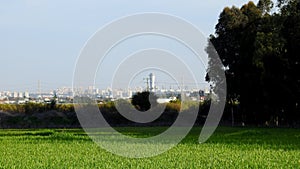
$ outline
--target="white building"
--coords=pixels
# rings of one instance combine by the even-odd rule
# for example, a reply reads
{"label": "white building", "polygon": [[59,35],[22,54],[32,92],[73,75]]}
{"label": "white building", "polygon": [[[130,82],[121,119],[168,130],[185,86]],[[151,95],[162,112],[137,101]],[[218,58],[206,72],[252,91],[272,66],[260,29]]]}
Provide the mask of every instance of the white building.
{"label": "white building", "polygon": [[18,98],[23,98],[23,92],[19,92],[18,94]]}
{"label": "white building", "polygon": [[18,92],[13,92],[12,98],[13,97],[14,98],[18,98]]}

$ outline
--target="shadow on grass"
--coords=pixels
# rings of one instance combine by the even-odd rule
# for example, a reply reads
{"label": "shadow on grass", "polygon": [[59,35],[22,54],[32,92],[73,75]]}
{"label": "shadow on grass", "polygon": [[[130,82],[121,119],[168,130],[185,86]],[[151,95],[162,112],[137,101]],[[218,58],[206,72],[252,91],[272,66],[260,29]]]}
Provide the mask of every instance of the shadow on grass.
{"label": "shadow on grass", "polygon": [[83,141],[92,141],[82,129],[23,129],[17,130],[18,129],[10,130],[12,129],[5,130],[7,129],[4,130],[0,130],[0,139],[4,140],[7,139],[21,140],[26,142],[27,141],[31,142],[31,141],[35,142],[36,141],[74,141],[78,140]]}
{"label": "shadow on grass", "polygon": [[[212,145],[236,146],[254,148],[272,149],[279,150],[279,149],[286,150],[300,150],[300,129],[272,128],[256,128],[224,127],[219,127],[213,135],[209,139],[206,143],[203,143],[203,145]],[[82,142],[92,142],[92,139],[81,129],[36,129],[34,130],[26,129],[24,130],[0,130],[0,139],[3,140],[7,139],[27,141],[30,142],[41,142],[39,141],[54,142],[58,141],[67,142],[79,141]],[[119,127],[117,131],[128,136],[141,138],[145,138],[157,135],[166,130],[166,127]],[[199,135],[201,131],[201,127],[194,127],[186,137],[185,137],[180,144],[187,144],[196,146],[199,145],[198,140]],[[101,133],[94,133],[98,136],[110,135],[114,135],[114,133],[107,133],[103,132]]]}

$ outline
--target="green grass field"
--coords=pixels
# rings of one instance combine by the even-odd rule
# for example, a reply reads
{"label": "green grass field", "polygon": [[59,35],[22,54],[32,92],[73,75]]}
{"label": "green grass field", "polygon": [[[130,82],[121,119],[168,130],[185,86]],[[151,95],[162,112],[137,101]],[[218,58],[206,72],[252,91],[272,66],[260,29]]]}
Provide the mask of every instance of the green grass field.
{"label": "green grass field", "polygon": [[[300,168],[300,129],[294,129],[238,128],[231,128],[219,127],[213,136],[205,144],[198,144],[197,140],[200,132],[200,128],[194,128],[186,138],[178,145],[174,148],[158,156],[141,159],[134,159],[126,158],[114,155],[98,147],[82,130],[76,129],[50,129],[28,130],[0,130],[0,168],[167,168],[251,168]],[[154,127],[152,128],[119,128],[117,129],[129,135],[135,136],[152,135],[156,134],[165,128]]]}

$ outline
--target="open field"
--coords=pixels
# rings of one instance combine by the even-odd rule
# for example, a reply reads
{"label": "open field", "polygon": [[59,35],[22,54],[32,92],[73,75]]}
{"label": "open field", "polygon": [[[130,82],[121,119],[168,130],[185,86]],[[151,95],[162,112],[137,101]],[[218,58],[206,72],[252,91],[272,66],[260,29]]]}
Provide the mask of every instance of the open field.
{"label": "open field", "polygon": [[[300,129],[233,128],[219,127],[216,133],[206,143],[202,144],[197,143],[198,136],[200,132],[200,128],[194,128],[190,133],[179,145],[167,152],[155,157],[142,159],[130,159],[114,155],[100,148],[80,129],[50,129],[28,130],[0,130],[0,168],[300,168]],[[118,128],[118,130],[130,135],[137,137],[148,135],[154,135],[165,129],[157,127],[149,128]]]}

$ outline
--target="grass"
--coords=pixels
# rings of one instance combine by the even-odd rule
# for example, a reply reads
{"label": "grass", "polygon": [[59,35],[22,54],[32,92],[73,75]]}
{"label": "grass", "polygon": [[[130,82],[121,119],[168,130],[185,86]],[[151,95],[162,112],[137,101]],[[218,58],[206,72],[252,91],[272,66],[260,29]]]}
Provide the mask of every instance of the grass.
{"label": "grass", "polygon": [[[0,130],[0,168],[167,168],[251,168],[300,168],[300,129],[294,129],[253,128],[233,128],[219,127],[213,136],[205,144],[198,144],[197,140],[200,132],[200,128],[194,128],[186,138],[178,145],[174,148],[158,156],[141,159],[132,159],[114,155],[100,148],[80,129],[49,129],[27,130]],[[118,128],[118,130],[128,135],[140,137],[154,135],[166,129],[157,127],[147,128]]]}

